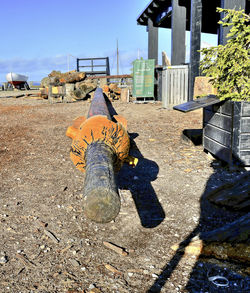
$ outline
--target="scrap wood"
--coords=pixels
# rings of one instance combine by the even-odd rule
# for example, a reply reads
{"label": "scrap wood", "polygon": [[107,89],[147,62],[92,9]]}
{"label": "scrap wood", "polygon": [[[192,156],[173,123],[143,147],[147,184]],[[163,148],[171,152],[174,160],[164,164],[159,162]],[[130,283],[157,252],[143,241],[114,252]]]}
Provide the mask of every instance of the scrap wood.
{"label": "scrap wood", "polygon": [[119,275],[123,275],[123,273],[122,272],[118,270],[114,267],[111,265],[107,264],[103,265],[105,266],[105,268],[114,273]]}
{"label": "scrap wood", "polygon": [[48,230],[44,229],[44,234],[48,236],[53,242],[57,243],[61,242],[60,241],[53,233]]}
{"label": "scrap wood", "polygon": [[143,269],[128,269],[127,272],[130,273],[143,273]]}
{"label": "scrap wood", "polygon": [[178,244],[175,244],[171,246],[171,249],[175,251],[184,252],[184,256],[190,255],[199,256],[201,254],[203,246],[203,244],[202,240],[198,239],[198,240],[191,241],[188,246],[183,246],[183,247]]}
{"label": "scrap wood", "polygon": [[21,254],[17,253],[16,255],[18,259],[20,259],[23,263],[24,265],[33,266],[37,266],[32,262],[25,256]]}
{"label": "scrap wood", "polygon": [[250,263],[250,245],[247,243],[240,243],[218,242],[207,242],[195,237],[186,247],[176,244],[170,247],[175,251],[184,252],[184,256],[192,255],[198,257],[199,255],[212,256],[216,258],[225,260],[230,259],[237,261],[246,263]]}
{"label": "scrap wood", "polygon": [[60,250],[57,251],[61,253],[61,254],[65,252],[74,246],[72,245],[70,245]]}
{"label": "scrap wood", "polygon": [[110,242],[103,241],[104,246],[105,246],[110,249],[123,256],[127,256],[128,255],[128,251],[127,253],[124,248],[118,246]]}

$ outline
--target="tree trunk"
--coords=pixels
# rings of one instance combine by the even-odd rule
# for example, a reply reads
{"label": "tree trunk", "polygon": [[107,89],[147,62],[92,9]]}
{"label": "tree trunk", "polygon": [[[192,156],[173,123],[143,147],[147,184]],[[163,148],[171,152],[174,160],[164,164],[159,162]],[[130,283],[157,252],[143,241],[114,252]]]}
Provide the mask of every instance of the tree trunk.
{"label": "tree trunk", "polygon": [[114,171],[114,163],[116,159],[116,156],[110,148],[110,147],[103,143],[99,142],[96,142],[89,145],[86,151],[86,174],[84,186],[84,192],[85,200],[84,211],[87,217],[92,220],[96,222],[105,223],[109,222],[115,218],[118,214],[120,210],[120,199],[118,194],[118,190],[116,185]]}

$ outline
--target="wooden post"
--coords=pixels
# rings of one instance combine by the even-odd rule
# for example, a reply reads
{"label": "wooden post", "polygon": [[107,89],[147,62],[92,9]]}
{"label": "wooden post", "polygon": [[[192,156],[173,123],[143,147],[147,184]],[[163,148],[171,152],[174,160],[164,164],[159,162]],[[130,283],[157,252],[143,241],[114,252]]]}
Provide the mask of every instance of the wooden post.
{"label": "wooden post", "polygon": [[200,75],[199,74],[200,70],[199,71],[200,61],[200,53],[197,51],[200,50],[201,44],[201,36],[202,14],[202,0],[191,0],[191,11],[190,30],[191,34],[190,47],[190,58],[189,79],[189,100],[193,100],[194,85],[195,77]]}
{"label": "wooden post", "polygon": [[186,21],[186,8],[183,6],[179,6],[178,2],[180,2],[177,0],[172,0],[172,5],[173,11],[172,9],[171,26],[171,65],[180,65],[185,63],[186,45],[185,41]]}
{"label": "wooden post", "polygon": [[[244,9],[245,11],[246,4],[246,0],[221,0],[221,8],[228,9],[232,9],[239,10]],[[224,27],[221,25],[220,24],[218,38],[218,43],[222,45],[225,45],[227,41],[227,34],[228,34],[231,27]],[[220,17],[221,19],[225,17],[224,13],[221,13]]]}
{"label": "wooden post", "polygon": [[159,64],[158,63],[158,27],[154,27],[153,25],[153,21],[149,18],[148,19],[148,59],[155,59],[155,65]]}

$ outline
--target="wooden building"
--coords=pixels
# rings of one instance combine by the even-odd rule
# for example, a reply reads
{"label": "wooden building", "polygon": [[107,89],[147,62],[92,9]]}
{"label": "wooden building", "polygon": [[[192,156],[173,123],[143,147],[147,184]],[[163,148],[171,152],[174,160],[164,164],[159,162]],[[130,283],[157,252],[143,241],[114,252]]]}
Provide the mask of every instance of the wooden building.
{"label": "wooden building", "polygon": [[152,0],[139,16],[137,19],[137,24],[147,26],[148,36],[148,59],[155,59],[155,64],[158,64],[158,27],[171,29],[171,65],[180,65],[185,63],[186,50],[185,41],[185,32],[190,30],[190,53],[189,76],[189,100],[193,100],[193,89],[195,77],[199,75],[200,54],[198,51],[201,47],[201,33],[218,34],[218,44],[225,44],[228,31],[228,29],[218,25],[220,14],[216,12],[216,7],[219,7],[239,10],[244,9],[248,14],[249,10],[249,0]]}

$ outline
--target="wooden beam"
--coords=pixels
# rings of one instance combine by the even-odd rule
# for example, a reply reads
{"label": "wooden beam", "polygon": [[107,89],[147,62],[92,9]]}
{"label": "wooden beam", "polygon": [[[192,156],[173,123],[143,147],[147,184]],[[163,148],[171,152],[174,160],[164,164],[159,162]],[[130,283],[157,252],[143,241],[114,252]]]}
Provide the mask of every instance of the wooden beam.
{"label": "wooden beam", "polygon": [[185,63],[185,59],[186,47],[185,41],[186,21],[186,8],[183,6],[179,6],[178,1],[179,0],[172,0],[172,7],[171,28],[172,28],[171,35],[171,40],[172,38],[171,47],[171,65],[180,65]]}
{"label": "wooden beam", "polygon": [[[237,10],[246,9],[246,0],[221,0],[221,8],[228,9],[233,9]],[[227,40],[227,34],[228,34],[231,27],[222,27],[221,24],[219,28],[218,39],[218,43],[224,45],[226,44]],[[221,20],[225,16],[222,12],[220,16]]]}
{"label": "wooden beam", "polygon": [[199,51],[201,47],[201,36],[202,14],[202,0],[191,0],[191,10],[190,31],[190,58],[189,79],[189,100],[193,100],[194,85],[195,77],[199,76],[200,70],[199,71],[200,61],[200,55]]}
{"label": "wooden beam", "polygon": [[148,59],[155,59],[155,65],[159,64],[158,63],[158,27],[154,27],[153,24],[153,22],[149,17],[148,22]]}

